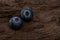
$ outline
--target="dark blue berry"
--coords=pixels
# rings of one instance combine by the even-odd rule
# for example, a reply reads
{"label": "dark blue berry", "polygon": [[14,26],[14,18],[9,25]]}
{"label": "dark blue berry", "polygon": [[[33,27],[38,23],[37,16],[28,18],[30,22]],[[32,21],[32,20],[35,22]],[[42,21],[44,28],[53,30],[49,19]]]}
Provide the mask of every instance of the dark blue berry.
{"label": "dark blue berry", "polygon": [[31,8],[23,8],[21,11],[20,17],[25,21],[28,22],[32,20],[33,16],[33,12]]}
{"label": "dark blue berry", "polygon": [[9,24],[10,28],[11,28],[15,30],[17,30],[21,28],[23,23],[20,17],[13,17],[9,20]]}

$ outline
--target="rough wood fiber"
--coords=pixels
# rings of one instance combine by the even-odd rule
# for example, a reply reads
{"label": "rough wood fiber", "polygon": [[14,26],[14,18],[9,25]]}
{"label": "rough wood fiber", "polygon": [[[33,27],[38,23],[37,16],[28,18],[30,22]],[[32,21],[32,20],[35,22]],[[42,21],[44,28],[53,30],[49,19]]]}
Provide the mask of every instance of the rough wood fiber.
{"label": "rough wood fiber", "polygon": [[[60,40],[60,0],[0,0],[0,40]],[[34,16],[32,21],[28,23],[24,22],[23,27],[19,30],[18,31],[12,30],[9,28],[8,23],[9,18],[11,18],[13,16],[19,16],[19,14],[21,10],[23,7],[28,7],[32,8]]]}

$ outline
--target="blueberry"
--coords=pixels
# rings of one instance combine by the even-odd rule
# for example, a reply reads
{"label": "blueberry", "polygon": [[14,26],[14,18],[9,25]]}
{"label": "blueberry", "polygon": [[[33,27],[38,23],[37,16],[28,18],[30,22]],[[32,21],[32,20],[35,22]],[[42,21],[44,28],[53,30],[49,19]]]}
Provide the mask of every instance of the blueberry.
{"label": "blueberry", "polygon": [[9,24],[10,28],[15,29],[13,30],[17,30],[21,28],[23,23],[23,22],[20,17],[13,17],[9,20]]}
{"label": "blueberry", "polygon": [[23,8],[21,11],[20,17],[25,21],[27,22],[31,21],[33,16],[33,12],[31,8]]}

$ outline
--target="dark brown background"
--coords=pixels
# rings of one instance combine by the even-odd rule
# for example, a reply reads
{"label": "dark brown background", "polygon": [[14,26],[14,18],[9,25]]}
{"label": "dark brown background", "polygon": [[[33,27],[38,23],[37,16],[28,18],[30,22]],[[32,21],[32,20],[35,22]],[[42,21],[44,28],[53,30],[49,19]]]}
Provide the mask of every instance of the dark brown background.
{"label": "dark brown background", "polygon": [[[0,40],[60,40],[60,0],[0,0]],[[28,7],[32,8],[34,16],[32,21],[28,23],[24,22],[22,28],[20,30],[16,31],[9,28],[8,23],[10,17],[15,16],[19,16],[19,14],[22,8],[25,8],[23,7]]]}

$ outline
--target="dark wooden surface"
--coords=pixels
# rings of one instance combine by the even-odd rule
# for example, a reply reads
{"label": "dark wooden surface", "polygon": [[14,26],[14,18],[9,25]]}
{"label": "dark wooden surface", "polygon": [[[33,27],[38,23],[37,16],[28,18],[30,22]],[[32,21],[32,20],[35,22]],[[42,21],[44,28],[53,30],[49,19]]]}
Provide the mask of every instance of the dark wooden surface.
{"label": "dark wooden surface", "polygon": [[[0,40],[60,40],[60,0],[0,0]],[[32,8],[34,16],[32,21],[28,23],[24,22],[22,28],[20,30],[16,31],[9,28],[8,23],[9,19],[13,16],[19,16],[21,9],[25,7],[29,7]]]}

